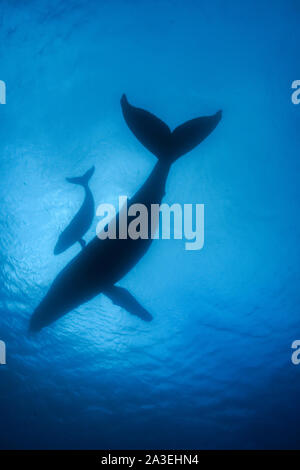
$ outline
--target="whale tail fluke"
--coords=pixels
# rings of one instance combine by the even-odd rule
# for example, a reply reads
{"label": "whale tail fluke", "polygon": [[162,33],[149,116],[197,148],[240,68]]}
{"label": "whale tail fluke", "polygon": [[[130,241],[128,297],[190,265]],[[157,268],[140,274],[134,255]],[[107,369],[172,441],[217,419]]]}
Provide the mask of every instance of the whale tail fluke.
{"label": "whale tail fluke", "polygon": [[128,126],[138,140],[151,152],[158,158],[162,158],[169,153],[169,148],[171,132],[168,126],[164,122],[149,112],[145,110],[132,106],[128,101],[126,95],[123,95],[121,99],[121,105],[124,118]]}
{"label": "whale tail fluke", "polygon": [[89,181],[93,174],[95,170],[95,167],[93,166],[83,175],[80,177],[66,178],[67,181],[71,183],[80,185],[85,186],[87,186]]}
{"label": "whale tail fluke", "polygon": [[193,149],[197,146],[207,137],[211,134],[216,127],[220,121],[222,117],[222,112],[221,110],[213,115],[198,118],[190,120],[179,126],[172,132],[172,141],[173,157],[175,160],[181,156],[187,153]]}
{"label": "whale tail fluke", "polygon": [[129,128],[140,142],[159,159],[164,160],[171,163],[181,156],[190,151],[198,145],[213,131],[220,121],[223,113],[219,110],[215,115],[200,117],[186,122],[178,127],[172,132],[166,124],[148,111],[132,106],[128,101],[126,95],[122,95],[121,104],[124,118]]}

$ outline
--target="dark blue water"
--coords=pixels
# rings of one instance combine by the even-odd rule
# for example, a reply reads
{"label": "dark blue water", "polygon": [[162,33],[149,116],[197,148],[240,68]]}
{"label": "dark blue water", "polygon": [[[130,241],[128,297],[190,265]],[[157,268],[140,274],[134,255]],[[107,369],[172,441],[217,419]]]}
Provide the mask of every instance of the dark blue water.
{"label": "dark blue water", "polygon": [[[7,366],[0,366],[0,448],[299,448],[299,402],[300,368],[291,363],[291,342],[300,337],[299,306],[299,140],[300,108],[291,103],[291,82],[299,78],[300,5],[297,0],[248,2],[215,0],[201,1],[25,1],[1,0],[0,77],[7,85],[7,105],[0,105],[1,212],[0,337],[7,345]],[[202,251],[185,251],[184,240],[155,240],[145,258],[121,281],[154,316],[153,323],[144,323],[100,295],[32,338],[27,336],[29,318],[57,273],[80,249],[78,244],[59,256],[52,255],[57,238],[81,205],[84,191],[66,182],[64,177],[81,175],[93,165],[97,168],[90,184],[97,205],[104,201],[116,204],[119,194],[131,196],[147,178],[156,160],[131,134],[122,118],[119,101],[123,91],[134,104],[152,110],[173,128],[186,120],[223,109],[223,119],[216,130],[201,146],[175,163],[168,179],[165,203],[205,203],[205,245]],[[94,237],[97,221],[96,217],[86,239]]]}

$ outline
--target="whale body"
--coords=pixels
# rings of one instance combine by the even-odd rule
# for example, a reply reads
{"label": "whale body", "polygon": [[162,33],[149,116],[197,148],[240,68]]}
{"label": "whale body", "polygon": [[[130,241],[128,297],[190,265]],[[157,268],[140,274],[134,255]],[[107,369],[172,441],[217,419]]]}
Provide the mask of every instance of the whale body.
{"label": "whale body", "polygon": [[95,209],[94,204],[94,198],[88,185],[89,181],[95,170],[94,166],[86,172],[82,177],[66,178],[67,181],[71,183],[83,186],[85,193],[85,198],[81,207],[70,223],[60,235],[54,249],[54,254],[57,255],[63,252],[76,243],[79,242],[83,249],[87,243],[83,239],[83,237],[92,224]]}
{"label": "whale body", "polygon": [[[116,285],[138,262],[145,254],[149,248],[152,241],[150,234],[146,239],[118,238],[114,239],[108,238],[102,240],[97,236],[60,272],[53,282],[48,292],[31,316],[30,331],[38,331],[54,322],[67,313],[101,293],[109,297],[112,301],[132,314],[137,316],[146,321],[151,321],[152,315],[125,289]],[[131,106],[124,94],[121,99],[121,106],[126,123],[138,140],[157,157],[158,161],[148,178],[134,196],[128,202],[128,207],[133,204],[145,204],[150,215],[151,204],[160,204],[165,193],[165,187],[168,174],[172,164],[181,156],[193,149],[213,131],[221,119],[221,110],[213,115],[194,119],[183,124],[171,132],[168,126],[155,116],[147,111]],[[115,221],[117,228],[119,224],[119,213]],[[128,217],[128,226],[131,221],[134,217]]]}

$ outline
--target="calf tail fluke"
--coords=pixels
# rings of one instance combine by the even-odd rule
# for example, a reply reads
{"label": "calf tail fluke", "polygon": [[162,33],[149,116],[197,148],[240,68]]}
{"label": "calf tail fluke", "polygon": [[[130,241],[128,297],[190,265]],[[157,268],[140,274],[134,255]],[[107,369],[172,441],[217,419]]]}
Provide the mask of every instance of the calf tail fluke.
{"label": "calf tail fluke", "polygon": [[87,185],[95,170],[95,168],[94,166],[88,170],[84,175],[80,177],[66,178],[67,181],[71,183],[80,185],[85,186]]}

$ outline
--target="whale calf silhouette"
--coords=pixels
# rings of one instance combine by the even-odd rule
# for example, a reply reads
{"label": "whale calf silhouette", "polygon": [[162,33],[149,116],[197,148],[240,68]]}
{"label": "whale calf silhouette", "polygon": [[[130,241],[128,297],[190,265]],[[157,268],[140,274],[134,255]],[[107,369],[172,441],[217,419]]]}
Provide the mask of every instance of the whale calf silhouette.
{"label": "whale calf silhouette", "polygon": [[[151,236],[146,239],[118,238],[114,239],[108,238],[101,240],[96,236],[58,275],[53,282],[48,292],[31,316],[30,331],[38,331],[54,322],[70,311],[101,293],[105,294],[116,304],[125,309],[130,313],[148,321],[152,319],[151,315],[125,288],[114,285],[119,281],[132,269],[147,251],[152,241]],[[202,141],[213,131],[219,122],[222,115],[221,111],[211,116],[194,119],[178,127],[172,133],[167,125],[152,114],[129,104],[124,94],[121,99],[121,104],[124,117],[128,126],[141,143],[157,157],[158,161],[147,180],[128,203],[128,207],[132,204],[144,204],[147,208],[150,219],[151,204],[160,204],[165,192],[165,186],[170,167],[175,160],[198,145]],[[117,213],[115,223],[119,227],[119,215]],[[128,217],[128,226],[135,217]]]}
{"label": "whale calf silhouette", "polygon": [[83,186],[85,193],[85,199],[80,209],[65,230],[60,235],[54,249],[54,254],[57,255],[63,252],[78,241],[83,249],[87,243],[82,238],[90,227],[92,223],[95,209],[93,196],[89,187],[88,183],[96,168],[93,165],[82,177],[66,178],[67,181],[71,183]]}

